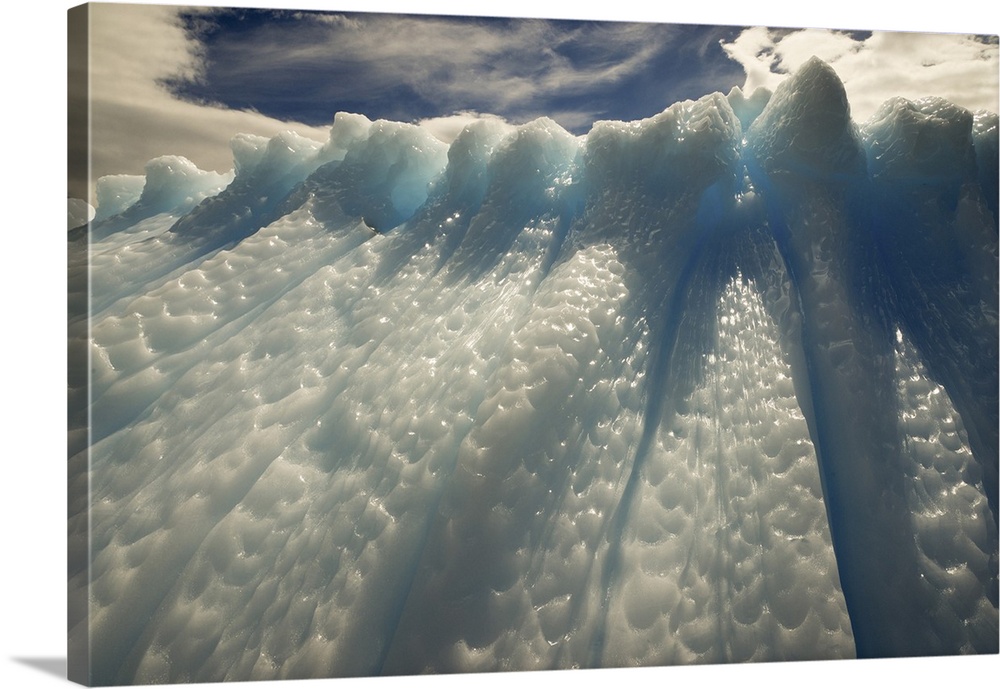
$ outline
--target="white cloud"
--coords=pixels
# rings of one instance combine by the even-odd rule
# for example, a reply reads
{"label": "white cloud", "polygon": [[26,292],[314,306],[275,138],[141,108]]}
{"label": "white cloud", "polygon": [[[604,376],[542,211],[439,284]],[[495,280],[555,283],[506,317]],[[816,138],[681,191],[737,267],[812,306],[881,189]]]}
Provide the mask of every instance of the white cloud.
{"label": "white cloud", "polygon": [[984,109],[998,112],[998,47],[996,43],[984,43],[969,35],[877,31],[865,40],[855,39],[845,33],[819,29],[772,31],[758,27],[745,30],[731,43],[724,45],[727,55],[744,66],[747,76],[744,90],[748,92],[761,85],[772,90],[811,56],[819,57],[831,65],[844,83],[855,121],[865,121],[888,97],[899,96],[914,99],[930,96],[940,96],[971,110]]}
{"label": "white cloud", "polygon": [[184,155],[203,169],[223,172],[233,167],[229,142],[233,135],[242,132],[271,136],[283,130],[292,129],[310,138],[326,141],[328,130],[295,123],[286,123],[256,113],[180,101],[160,84],[160,80],[172,77],[197,78],[201,72],[202,63],[195,46],[185,35],[177,20],[178,8],[151,5],[90,4],[90,58],[92,118],[92,166],[91,194],[97,178],[109,174],[142,174],[146,161],[164,154]]}

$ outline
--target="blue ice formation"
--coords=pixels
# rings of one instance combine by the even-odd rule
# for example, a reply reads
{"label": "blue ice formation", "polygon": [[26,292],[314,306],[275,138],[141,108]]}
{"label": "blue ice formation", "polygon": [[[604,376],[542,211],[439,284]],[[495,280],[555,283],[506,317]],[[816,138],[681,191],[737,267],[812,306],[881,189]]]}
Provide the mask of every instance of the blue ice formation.
{"label": "blue ice formation", "polygon": [[997,118],[936,100],[890,100],[863,126],[852,121],[843,86],[831,68],[814,58],[773,93],[710,95],[639,122],[599,122],[581,138],[545,118],[515,127],[496,119],[479,119],[448,147],[418,127],[339,113],[325,145],[294,136],[235,138],[233,178],[202,172],[181,158],[152,161],[140,190],[134,178],[107,178],[94,222],[71,233],[71,349],[83,364],[71,367],[71,638],[96,684],[169,682],[969,653],[998,651],[998,313]]}

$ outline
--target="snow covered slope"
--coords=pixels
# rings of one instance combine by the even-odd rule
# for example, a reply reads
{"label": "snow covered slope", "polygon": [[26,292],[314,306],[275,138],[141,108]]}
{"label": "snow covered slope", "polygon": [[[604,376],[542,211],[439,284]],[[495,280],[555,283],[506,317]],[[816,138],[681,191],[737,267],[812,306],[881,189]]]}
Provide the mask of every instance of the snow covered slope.
{"label": "snow covered slope", "polygon": [[841,82],[828,66],[814,59],[763,103],[737,92],[676,104],[647,121],[597,123],[586,137],[574,137],[546,118],[515,127],[489,118],[471,125],[448,147],[415,126],[339,114],[324,145],[290,135],[234,138],[234,178],[209,174],[173,156],[151,161],[140,193],[135,178],[107,178],[93,223],[70,233],[70,521],[71,659],[87,659],[93,684],[146,683],[997,652],[998,263],[997,256],[997,117],[934,100],[891,100],[863,127],[853,122]]}

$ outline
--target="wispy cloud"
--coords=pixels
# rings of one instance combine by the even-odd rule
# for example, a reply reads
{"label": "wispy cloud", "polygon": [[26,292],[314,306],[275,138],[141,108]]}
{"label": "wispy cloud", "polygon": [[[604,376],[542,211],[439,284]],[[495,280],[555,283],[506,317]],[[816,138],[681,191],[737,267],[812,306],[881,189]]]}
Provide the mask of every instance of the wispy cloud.
{"label": "wispy cloud", "polygon": [[214,20],[229,30],[205,37],[211,61],[212,85],[176,82],[177,91],[192,96],[237,100],[236,91],[252,81],[260,92],[273,95],[276,107],[297,101],[298,95],[285,90],[285,81],[294,74],[313,104],[326,104],[331,113],[343,103],[369,102],[374,107],[386,107],[377,100],[391,98],[403,108],[412,108],[414,117],[435,116],[469,108],[512,115],[564,99],[606,89],[642,73],[669,44],[674,28],[649,24],[560,23],[543,20],[493,20],[470,18],[366,14],[350,15],[300,12],[275,16],[275,21],[254,21],[243,14],[219,13]]}

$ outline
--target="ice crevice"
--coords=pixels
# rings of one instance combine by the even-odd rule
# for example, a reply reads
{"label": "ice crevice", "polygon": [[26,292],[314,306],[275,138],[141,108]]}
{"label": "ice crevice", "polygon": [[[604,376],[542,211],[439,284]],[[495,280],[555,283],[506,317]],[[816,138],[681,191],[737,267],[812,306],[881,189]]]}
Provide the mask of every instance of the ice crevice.
{"label": "ice crevice", "polygon": [[70,323],[70,347],[90,358],[89,370],[71,368],[71,487],[92,486],[70,505],[72,587],[86,596],[72,611],[75,638],[89,638],[94,684],[172,682],[997,652],[997,307],[996,114],[971,113],[938,99],[888,101],[866,124],[853,122],[843,86],[830,66],[812,59],[772,94],[712,94],[637,122],[597,122],[586,136],[573,136],[545,117],[519,126],[484,117],[446,146],[416,126],[338,113],[325,144],[289,135],[235,138],[233,175],[206,174],[181,158],[157,158],[142,178],[111,177],[98,186],[101,205],[90,224],[70,232],[71,301],[83,314]]}

